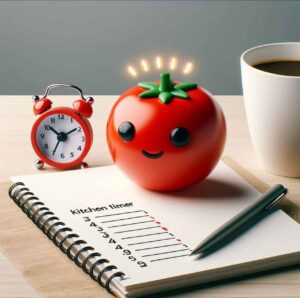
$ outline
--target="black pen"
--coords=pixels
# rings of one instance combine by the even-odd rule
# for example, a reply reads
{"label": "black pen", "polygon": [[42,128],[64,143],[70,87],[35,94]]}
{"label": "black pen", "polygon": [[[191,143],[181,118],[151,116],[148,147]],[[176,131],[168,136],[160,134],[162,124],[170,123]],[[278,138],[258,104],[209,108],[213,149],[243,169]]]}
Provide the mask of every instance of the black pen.
{"label": "black pen", "polygon": [[253,220],[258,217],[266,216],[271,208],[276,205],[281,198],[287,193],[287,189],[282,185],[278,184],[273,187],[267,192],[257,201],[242,211],[220,227],[201,242],[191,253],[191,255],[199,255],[200,258],[205,256],[215,251],[223,246],[236,234],[241,231]]}

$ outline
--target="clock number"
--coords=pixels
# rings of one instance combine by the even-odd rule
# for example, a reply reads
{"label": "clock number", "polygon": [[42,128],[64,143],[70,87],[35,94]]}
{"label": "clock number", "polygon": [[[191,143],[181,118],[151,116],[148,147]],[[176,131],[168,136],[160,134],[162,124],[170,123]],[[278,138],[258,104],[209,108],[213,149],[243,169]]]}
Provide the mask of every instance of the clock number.
{"label": "clock number", "polygon": [[77,150],[81,151],[82,149],[82,147],[80,146],[78,146]]}
{"label": "clock number", "polygon": [[73,119],[74,118],[70,117],[70,122],[73,123]]}
{"label": "clock number", "polygon": [[60,120],[64,120],[64,116],[66,115],[63,114],[58,114],[58,119]]}
{"label": "clock number", "polygon": [[44,129],[46,130],[50,130],[50,125],[44,125]]}
{"label": "clock number", "polygon": [[43,134],[40,135],[41,139],[44,139],[45,135]]}
{"label": "clock number", "polygon": [[74,156],[74,152],[70,152],[70,158],[73,158]]}
{"label": "clock number", "polygon": [[84,141],[86,140],[84,136],[82,136],[82,142],[86,142]]}
{"label": "clock number", "polygon": [[80,127],[78,127],[77,131],[80,132],[82,131],[82,128]]}
{"label": "clock number", "polygon": [[51,123],[55,123],[55,118],[51,118]]}
{"label": "clock number", "polygon": [[45,143],[44,145],[44,149],[48,149],[48,143]]}
{"label": "clock number", "polygon": [[65,157],[64,152],[63,154],[62,152],[60,156],[63,160]]}

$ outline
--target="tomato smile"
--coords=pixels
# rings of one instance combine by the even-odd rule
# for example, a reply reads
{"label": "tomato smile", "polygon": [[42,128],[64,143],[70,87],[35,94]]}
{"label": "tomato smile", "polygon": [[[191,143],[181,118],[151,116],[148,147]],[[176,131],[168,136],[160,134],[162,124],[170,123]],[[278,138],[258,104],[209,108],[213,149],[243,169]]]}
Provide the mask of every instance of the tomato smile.
{"label": "tomato smile", "polygon": [[155,159],[160,158],[164,153],[165,152],[161,151],[157,153],[150,153],[144,150],[142,150],[143,155],[148,158]]}

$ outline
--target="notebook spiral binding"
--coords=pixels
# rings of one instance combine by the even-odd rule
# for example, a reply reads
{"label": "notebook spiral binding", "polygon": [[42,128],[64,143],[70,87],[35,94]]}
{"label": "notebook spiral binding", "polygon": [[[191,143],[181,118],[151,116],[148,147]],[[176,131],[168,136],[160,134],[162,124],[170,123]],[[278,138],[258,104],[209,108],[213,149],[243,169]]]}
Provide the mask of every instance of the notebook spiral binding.
{"label": "notebook spiral binding", "polygon": [[[117,277],[124,278],[125,274],[122,272],[117,270],[118,268],[113,265],[108,265],[104,266],[103,264],[108,264],[109,260],[100,257],[103,256],[98,252],[94,252],[94,248],[92,246],[88,246],[86,241],[79,239],[79,235],[75,234],[72,229],[68,227],[56,217],[54,213],[48,208],[21,182],[17,182],[12,185],[8,191],[10,197],[34,223],[50,240],[78,266],[82,268],[85,273],[89,274],[91,278],[97,282],[101,287],[105,288],[108,292],[113,293],[110,287],[112,280]],[[67,248],[63,247],[67,239],[70,240],[74,240]],[[109,275],[104,283],[102,280],[104,274],[108,274],[110,272],[113,274]],[[80,261],[79,257],[83,255],[84,252],[91,252]],[[72,248],[77,248],[75,255],[71,255]],[[89,261],[92,263],[89,269],[87,266]],[[98,274],[94,274],[97,268]],[[96,261],[91,262],[92,258]],[[45,228],[48,223],[49,227]],[[52,230],[56,228],[55,232]]]}

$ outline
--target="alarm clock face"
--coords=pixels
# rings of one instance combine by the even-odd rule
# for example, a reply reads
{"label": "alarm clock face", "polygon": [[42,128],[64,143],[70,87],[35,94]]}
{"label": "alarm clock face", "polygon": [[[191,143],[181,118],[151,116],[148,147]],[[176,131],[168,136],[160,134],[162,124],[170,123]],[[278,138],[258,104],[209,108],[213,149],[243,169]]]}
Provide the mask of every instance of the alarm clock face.
{"label": "alarm clock face", "polygon": [[40,157],[43,160],[50,165],[58,167],[63,164],[67,165],[70,167],[79,164],[83,159],[87,153],[91,145],[91,132],[88,127],[86,122],[71,109],[67,110],[69,108],[63,108],[66,110],[51,111],[42,115],[35,124],[33,128],[33,136],[34,140],[33,145],[36,152]]}

